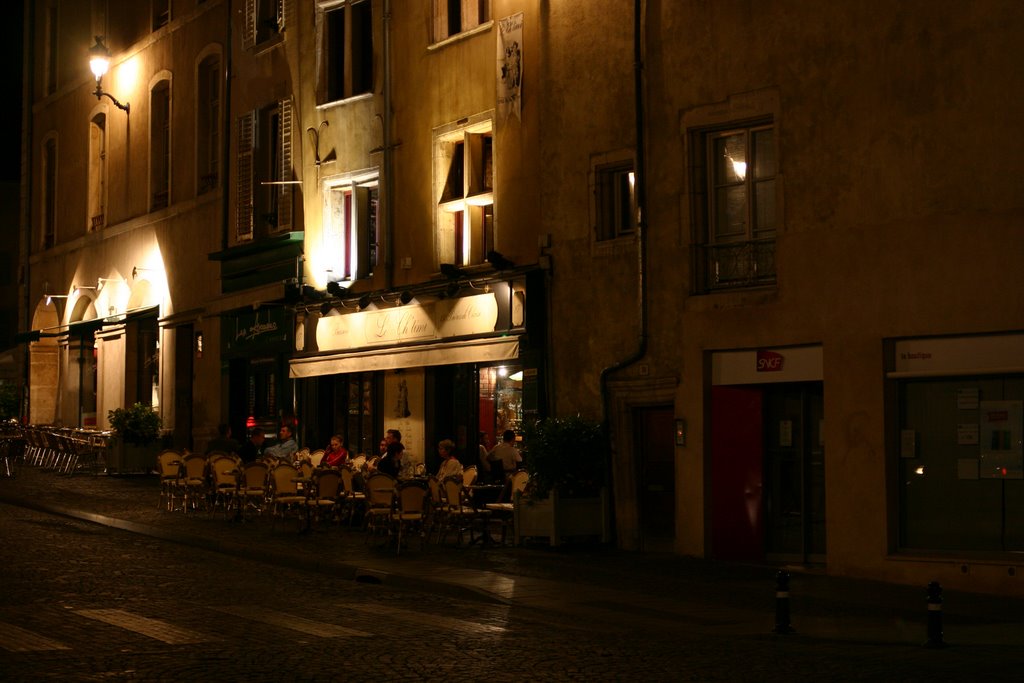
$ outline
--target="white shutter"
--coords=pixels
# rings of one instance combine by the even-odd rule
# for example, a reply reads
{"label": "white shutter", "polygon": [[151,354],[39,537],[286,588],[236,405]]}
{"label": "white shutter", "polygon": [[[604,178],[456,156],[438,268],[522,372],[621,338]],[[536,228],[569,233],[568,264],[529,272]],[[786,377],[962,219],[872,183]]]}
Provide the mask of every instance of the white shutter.
{"label": "white shutter", "polygon": [[[280,118],[279,124],[280,130],[280,167],[278,175],[280,182],[287,183],[292,180],[292,99],[288,98],[279,102]],[[284,231],[290,230],[292,226],[293,198],[293,186],[289,184],[279,184],[277,231]]]}
{"label": "white shutter", "polygon": [[244,49],[249,49],[255,46],[256,42],[257,22],[258,11],[257,4],[258,0],[245,0],[245,12],[242,43]]}
{"label": "white shutter", "polygon": [[253,163],[256,119],[257,111],[252,111],[238,118],[238,154],[237,169],[238,173],[236,189],[236,236],[239,241],[247,241],[253,239],[253,193],[254,171]]}

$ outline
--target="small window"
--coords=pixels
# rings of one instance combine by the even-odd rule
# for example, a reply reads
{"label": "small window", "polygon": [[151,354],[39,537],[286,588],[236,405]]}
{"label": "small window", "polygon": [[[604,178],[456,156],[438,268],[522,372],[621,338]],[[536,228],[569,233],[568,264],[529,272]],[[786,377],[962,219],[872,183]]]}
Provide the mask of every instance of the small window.
{"label": "small window", "polygon": [[48,137],[44,143],[42,176],[43,174],[42,220],[43,230],[41,245],[45,249],[52,248],[55,244],[57,195],[57,142],[55,137]]}
{"label": "small window", "polygon": [[373,88],[373,40],[372,1],[362,0],[333,6],[320,12],[320,29],[321,55],[319,92],[318,101],[322,103],[340,100],[370,92]]}
{"label": "small window", "polygon": [[440,42],[448,38],[470,30],[491,20],[490,5],[490,0],[433,0],[433,42]]}
{"label": "small window", "polygon": [[103,228],[105,224],[106,162],[106,115],[101,113],[93,117],[89,124],[89,163],[87,231],[91,232]]}
{"label": "small window", "polygon": [[636,229],[635,178],[632,160],[595,166],[593,174],[595,202],[595,231],[597,240],[610,240],[622,237],[634,236]]}
{"label": "small window", "polygon": [[284,27],[284,0],[245,0],[245,29],[243,37],[243,48],[252,48],[279,39]]}
{"label": "small window", "polygon": [[155,31],[167,25],[170,21],[170,4],[169,0],[152,0],[152,30]]}
{"label": "small window", "polygon": [[495,249],[494,236],[494,151],[491,120],[486,118],[478,123],[436,135],[437,219],[438,262],[459,265],[471,265],[485,262],[487,253]]}
{"label": "small window", "polygon": [[692,137],[695,224],[699,227],[701,284],[706,291],[739,287],[758,286],[775,283],[776,189],[776,147],[773,127],[769,124],[695,132]]}
{"label": "small window", "polygon": [[58,30],[58,11],[54,2],[46,6],[45,15],[46,45],[45,80],[45,93],[49,95],[55,93],[57,89],[58,51],[59,47]]}
{"label": "small window", "polygon": [[336,280],[352,280],[369,277],[377,264],[378,246],[379,190],[377,176],[352,180],[326,182],[325,202],[325,245],[332,254],[332,269]]}

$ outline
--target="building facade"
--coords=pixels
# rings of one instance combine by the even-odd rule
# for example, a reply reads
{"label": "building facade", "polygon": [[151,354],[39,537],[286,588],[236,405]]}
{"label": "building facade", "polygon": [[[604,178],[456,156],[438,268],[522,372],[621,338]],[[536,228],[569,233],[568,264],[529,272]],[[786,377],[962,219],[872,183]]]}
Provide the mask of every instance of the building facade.
{"label": "building facade", "polygon": [[[337,432],[354,452],[374,453],[385,429],[400,428],[413,459],[432,468],[436,442],[451,437],[466,464],[475,462],[476,443],[538,416],[580,414],[606,422],[613,447],[608,469],[618,546],[735,560],[821,566],[831,573],[987,591],[1020,590],[1017,568],[1024,541],[1021,405],[1024,399],[1024,339],[1021,186],[1013,164],[1022,148],[1014,129],[1024,107],[1016,50],[1024,25],[1017,2],[986,0],[965,8],[914,1],[897,5],[700,3],[389,0],[190,0],[75,3],[53,0],[28,3],[31,127],[25,132],[31,241],[27,260],[31,421],[104,426],[107,409],[137,401],[158,404],[175,445],[201,449],[221,421],[240,429],[296,421],[303,446],[322,447]],[[98,35],[113,56],[100,94],[85,65]]]}

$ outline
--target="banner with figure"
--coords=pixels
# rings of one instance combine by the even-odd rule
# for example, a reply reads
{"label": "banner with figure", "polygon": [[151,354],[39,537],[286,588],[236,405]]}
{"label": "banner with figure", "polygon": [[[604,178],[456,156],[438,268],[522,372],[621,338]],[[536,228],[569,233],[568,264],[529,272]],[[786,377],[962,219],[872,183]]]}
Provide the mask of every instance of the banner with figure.
{"label": "banner with figure", "polygon": [[499,29],[497,47],[497,106],[499,119],[504,121],[511,110],[521,122],[522,51],[523,43],[522,33],[523,25],[523,12],[498,20]]}

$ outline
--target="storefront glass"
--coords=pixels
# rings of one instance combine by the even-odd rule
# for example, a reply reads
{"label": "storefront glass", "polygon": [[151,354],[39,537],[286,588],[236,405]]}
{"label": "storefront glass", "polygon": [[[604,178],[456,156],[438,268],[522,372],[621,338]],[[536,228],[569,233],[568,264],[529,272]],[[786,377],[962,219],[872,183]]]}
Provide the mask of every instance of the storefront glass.
{"label": "storefront glass", "polygon": [[486,435],[486,443],[490,448],[499,441],[504,431],[511,430],[518,434],[522,431],[523,411],[523,374],[522,367],[515,365],[499,365],[479,368],[479,395],[478,400],[479,430]]}

